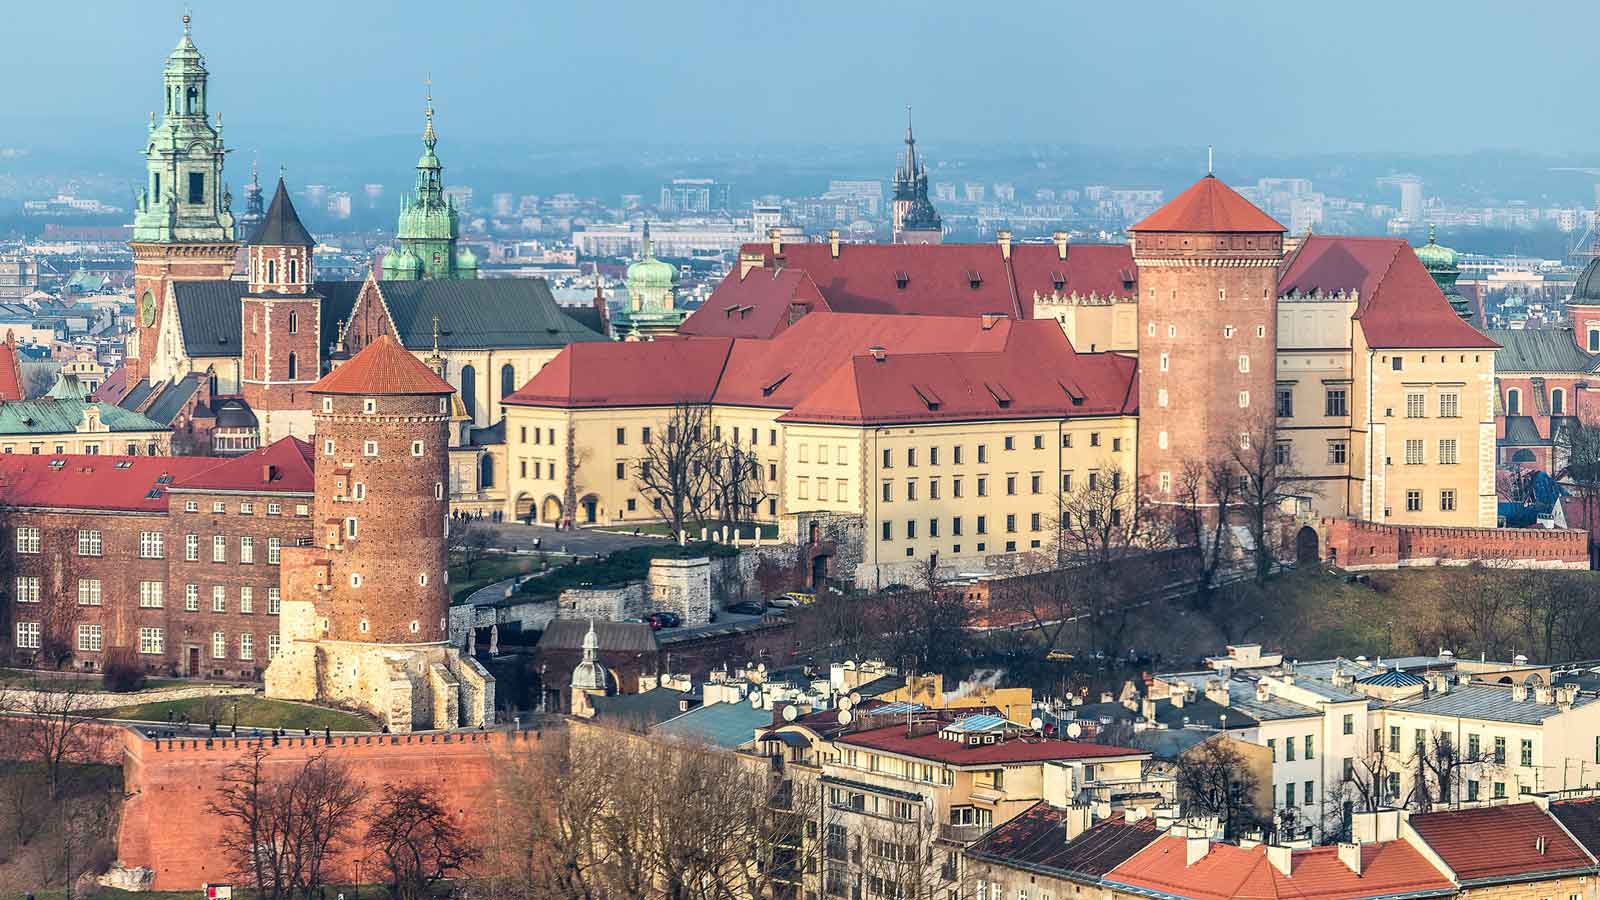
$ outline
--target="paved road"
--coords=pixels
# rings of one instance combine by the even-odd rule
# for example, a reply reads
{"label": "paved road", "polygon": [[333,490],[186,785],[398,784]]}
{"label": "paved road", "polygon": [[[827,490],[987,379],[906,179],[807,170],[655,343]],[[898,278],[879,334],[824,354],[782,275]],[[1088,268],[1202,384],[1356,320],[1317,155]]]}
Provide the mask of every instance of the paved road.
{"label": "paved road", "polygon": [[665,537],[649,536],[636,536],[589,529],[559,530],[546,526],[511,523],[483,523],[494,535],[494,546],[506,549],[529,550],[533,548],[536,540],[542,541],[541,549],[551,552],[564,552],[582,555],[606,554],[618,550],[641,545],[659,545],[666,542]]}

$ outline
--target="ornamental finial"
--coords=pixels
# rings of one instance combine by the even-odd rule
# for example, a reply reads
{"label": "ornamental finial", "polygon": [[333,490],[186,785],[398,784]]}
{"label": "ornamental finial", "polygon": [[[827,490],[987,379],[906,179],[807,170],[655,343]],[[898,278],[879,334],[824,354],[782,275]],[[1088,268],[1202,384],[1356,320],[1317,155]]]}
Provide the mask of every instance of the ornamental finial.
{"label": "ornamental finial", "polygon": [[191,9],[187,7],[186,8],[185,14],[181,17],[184,33],[188,37],[191,33]]}
{"label": "ornamental finial", "polygon": [[426,123],[423,136],[424,143],[430,151],[436,146],[437,137],[432,124],[433,116],[431,89],[431,73],[425,78],[426,94],[425,115]]}
{"label": "ornamental finial", "polygon": [[432,330],[433,352],[436,357],[439,351],[439,341],[440,333],[439,324],[440,322],[439,317],[436,313],[432,318]]}
{"label": "ornamental finial", "polygon": [[1429,238],[1428,243],[1432,244],[1436,243],[1436,223],[1430,223],[1429,228]]}

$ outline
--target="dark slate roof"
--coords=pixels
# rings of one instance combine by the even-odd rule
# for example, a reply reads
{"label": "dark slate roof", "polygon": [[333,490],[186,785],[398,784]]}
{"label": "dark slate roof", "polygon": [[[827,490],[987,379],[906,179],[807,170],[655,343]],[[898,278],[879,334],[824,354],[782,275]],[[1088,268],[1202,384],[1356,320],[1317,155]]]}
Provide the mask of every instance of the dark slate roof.
{"label": "dark slate roof", "polygon": [[1532,417],[1524,415],[1506,416],[1505,437],[1501,440],[1504,445],[1525,446],[1542,446],[1551,444],[1550,439],[1541,436]]}
{"label": "dark slate roof", "polygon": [[602,334],[604,325],[599,310],[591,306],[562,305],[561,310],[567,315],[589,330]]}
{"label": "dark slate roof", "polygon": [[1066,839],[1065,811],[1040,802],[985,835],[965,852],[970,857],[1032,872],[1083,880],[1097,880],[1156,840],[1161,835],[1150,818],[1129,825],[1119,814],[1095,824],[1069,843]]}
{"label": "dark slate roof", "polygon": [[1260,721],[1233,706],[1224,706],[1202,696],[1196,696],[1181,707],[1175,706],[1170,699],[1158,700],[1155,705],[1155,718],[1157,722],[1170,728],[1199,727],[1219,729],[1225,726],[1229,729],[1257,727]]}
{"label": "dark slate roof", "polygon": [[[239,357],[242,332],[241,301],[248,291],[247,282],[230,280],[173,282],[173,286],[185,348],[189,355],[199,357]],[[319,282],[313,284],[313,290],[321,299],[321,338],[325,355],[335,342],[338,323],[348,321],[362,282]]]}
{"label": "dark slate roof", "polygon": [[1581,373],[1594,371],[1600,364],[1600,357],[1592,357],[1578,346],[1570,329],[1560,328],[1543,329],[1505,329],[1489,331],[1487,335],[1502,346],[1495,352],[1495,369],[1497,373]]}
{"label": "dark slate roof", "polygon": [[1095,722],[1102,720],[1108,720],[1112,722],[1128,722],[1135,721],[1140,718],[1138,713],[1117,702],[1105,702],[1101,703],[1085,704],[1071,708],[1070,714],[1073,719]]}
{"label": "dark slate roof", "polygon": [[1379,673],[1359,679],[1359,683],[1369,685],[1384,687],[1410,687],[1426,684],[1426,679],[1411,673],[1397,670],[1392,670]]}
{"label": "dark slate roof", "polygon": [[158,397],[144,412],[147,417],[170,428],[176,417],[199,389],[199,376],[188,376],[165,386]]}
{"label": "dark slate roof", "polygon": [[1592,855],[1600,854],[1600,798],[1587,798],[1579,800],[1561,801],[1550,804],[1549,811],[1565,828],[1568,833],[1586,850]]}
{"label": "dark slate roof", "polygon": [[[1531,692],[1527,700],[1513,700],[1511,685],[1470,685],[1455,686],[1447,693],[1434,695],[1416,702],[1390,707],[1396,710],[1467,719],[1524,724],[1539,724],[1563,712],[1557,704],[1536,702]],[[1580,694],[1574,703],[1573,707],[1582,707],[1596,702],[1596,697]]]}
{"label": "dark slate roof", "polygon": [[315,246],[315,240],[301,222],[288,195],[284,181],[280,177],[273,198],[264,218],[249,239],[250,245],[283,246]]}
{"label": "dark slate roof", "polygon": [[[621,652],[654,653],[658,650],[655,632],[645,623],[597,621],[592,622],[598,639],[600,652]],[[589,619],[554,619],[545,629],[537,646],[541,650],[581,650],[584,638],[590,626]]]}
{"label": "dark slate roof", "polygon": [[470,432],[470,446],[482,446],[506,443],[506,420],[503,416],[499,421],[489,426],[483,427],[471,427]]}
{"label": "dark slate roof", "polygon": [[1600,304],[1600,256],[1588,263],[1575,282],[1573,291],[1568,301],[1571,304],[1587,305]]}
{"label": "dark slate roof", "polygon": [[148,379],[142,379],[116,404],[123,408],[135,411],[148,399],[155,389]]}
{"label": "dark slate roof", "polygon": [[693,695],[668,688],[659,687],[641,693],[591,698],[598,717],[645,727],[652,726],[681,715],[680,701]]}
{"label": "dark slate roof", "polygon": [[558,348],[577,342],[608,340],[558,307],[544,278],[527,279],[428,279],[379,282],[379,288],[401,343],[413,351],[433,346],[433,316],[438,315],[441,350],[511,347]]}
{"label": "dark slate roof", "polygon": [[258,421],[252,410],[242,398],[231,397],[226,399],[214,400],[213,405],[216,416],[216,427],[226,429],[236,429],[257,428]]}

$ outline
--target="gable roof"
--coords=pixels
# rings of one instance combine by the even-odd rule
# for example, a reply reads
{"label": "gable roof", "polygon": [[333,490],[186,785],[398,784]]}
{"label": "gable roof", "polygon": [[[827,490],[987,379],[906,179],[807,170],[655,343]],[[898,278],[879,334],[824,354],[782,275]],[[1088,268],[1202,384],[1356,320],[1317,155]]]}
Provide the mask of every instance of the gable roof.
{"label": "gable roof", "polygon": [[[1525,879],[1535,876],[1551,877],[1562,872],[1592,869],[1593,860],[1547,813],[1531,802],[1503,806],[1441,811],[1411,816],[1408,823],[1455,874],[1463,885]],[[1543,837],[1542,851],[1535,841]]]}
{"label": "gable roof", "polygon": [[1600,798],[1591,797],[1580,799],[1554,802],[1550,804],[1549,813],[1559,821],[1569,835],[1593,857],[1600,856]]}
{"label": "gable roof", "polygon": [[277,246],[296,246],[311,247],[315,245],[315,240],[301,222],[288,195],[284,180],[279,177],[274,195],[265,216],[247,242],[252,245]]}
{"label": "gable roof", "polygon": [[251,493],[293,493],[311,495],[314,490],[314,457],[311,445],[294,437],[285,437],[267,446],[230,460],[226,460],[203,471],[175,481],[171,490],[178,491]]}
{"label": "gable roof", "polygon": [[[172,288],[185,350],[192,357],[236,357],[240,355],[242,335],[241,300],[248,292],[248,283],[241,280],[173,281]],[[325,356],[336,341],[338,324],[349,320],[361,282],[319,281],[312,284],[312,293],[320,298],[320,323],[322,350]]]}
{"label": "gable roof", "polygon": [[754,708],[747,703],[733,702],[722,702],[696,708],[656,725],[651,731],[655,734],[669,736],[724,749],[735,749],[753,742],[758,729],[771,725],[773,717],[771,710]]}
{"label": "gable roof", "polygon": [[799,304],[807,312],[832,310],[806,270],[796,267],[774,268],[752,268],[742,278],[736,270],[723,279],[709,297],[679,326],[678,333],[686,335],[728,337],[771,338],[788,326],[792,305]]}
{"label": "gable roof", "polygon": [[158,432],[166,430],[161,424],[140,413],[122,408],[114,404],[102,402],[91,402],[69,397],[47,397],[0,404],[0,436],[15,436],[69,434],[74,433],[84,418],[86,408],[93,406],[98,412],[101,424],[112,434],[135,432]]}
{"label": "gable roof", "polygon": [[658,687],[640,693],[592,697],[590,701],[596,713],[596,717],[614,720],[614,724],[622,724],[649,727],[681,714],[680,701],[693,698],[689,693],[665,687]]}
{"label": "gable roof", "polygon": [[1283,233],[1285,228],[1215,176],[1208,174],[1143,220],[1130,228],[1129,232],[1259,233]]}
{"label": "gable roof", "polygon": [[1500,373],[1589,373],[1600,369],[1600,356],[1592,356],[1580,349],[1570,328],[1544,328],[1540,329],[1496,329],[1485,332],[1489,338],[1499,344],[1495,357],[1495,372]]}
{"label": "gable roof", "polygon": [[599,642],[599,653],[656,653],[659,649],[655,633],[647,624],[580,619],[557,619],[551,621],[545,628],[537,645],[538,651],[581,651],[584,638],[592,624]]}
{"label": "gable roof", "polygon": [[705,403],[711,400],[734,342],[728,338],[668,338],[637,342],[574,343],[563,350],[520,389],[502,400],[509,405],[580,407]]}
{"label": "gable roof", "polygon": [[1212,843],[1205,856],[1188,865],[1185,838],[1164,835],[1106,874],[1103,883],[1113,888],[1130,888],[1139,893],[1196,900],[1275,900],[1279,898],[1302,900],[1374,900],[1378,898],[1448,896],[1456,891],[1451,881],[1412,846],[1400,840],[1360,844],[1362,872],[1358,875],[1339,859],[1339,848],[1331,846],[1291,850],[1289,876],[1284,876],[1268,860],[1265,844],[1246,849],[1232,844]]}
{"label": "gable roof", "polygon": [[385,334],[379,336],[347,361],[338,366],[311,386],[308,391],[314,394],[347,394],[373,396],[451,394],[455,390],[412,353],[407,350],[392,336]]}
{"label": "gable roof", "polygon": [[8,505],[27,508],[74,509],[104,512],[163,514],[167,511],[166,488],[177,480],[192,477],[222,462],[210,457],[136,457],[105,455],[56,455],[4,454],[0,456],[0,495]]}
{"label": "gable roof", "polygon": [[1034,872],[1085,880],[1096,880],[1161,836],[1150,817],[1129,825],[1119,812],[1093,825],[1071,841],[1066,841],[1066,811],[1041,801],[990,832],[966,850],[967,857]]}
{"label": "gable roof", "polygon": [[[766,270],[803,269],[834,312],[902,315],[976,316],[991,312],[1024,319],[1032,318],[1035,293],[1129,298],[1137,296],[1137,271],[1128,245],[1068,244],[1064,252],[1054,244],[1012,243],[1008,261],[997,244],[842,244],[836,257],[828,243],[783,244],[775,255],[769,242],[742,245],[741,255],[759,256]],[[745,282],[758,275],[754,270],[745,276]],[[739,278],[735,270],[723,282]]]}
{"label": "gable roof", "polygon": [[439,317],[439,347],[444,350],[494,348],[557,348],[576,342],[608,340],[561,309],[543,278],[500,279],[454,279],[388,280],[375,282],[398,338],[410,350],[429,350],[433,345],[433,316]]}
{"label": "gable roof", "polygon": [[1352,317],[1359,321],[1369,346],[1376,348],[1495,348],[1498,344],[1461,319],[1409,245],[1401,238],[1325,236],[1311,234],[1280,268],[1278,294],[1350,291],[1358,292],[1356,313]]}
{"label": "gable roof", "polygon": [[[1538,724],[1564,713],[1561,705],[1553,702],[1542,703],[1537,701],[1531,692],[1526,700],[1514,700],[1512,686],[1495,684],[1463,684],[1414,702],[1399,704],[1392,708],[1409,712],[1475,720],[1527,724]],[[1571,708],[1587,706],[1600,700],[1593,695],[1579,693]]]}

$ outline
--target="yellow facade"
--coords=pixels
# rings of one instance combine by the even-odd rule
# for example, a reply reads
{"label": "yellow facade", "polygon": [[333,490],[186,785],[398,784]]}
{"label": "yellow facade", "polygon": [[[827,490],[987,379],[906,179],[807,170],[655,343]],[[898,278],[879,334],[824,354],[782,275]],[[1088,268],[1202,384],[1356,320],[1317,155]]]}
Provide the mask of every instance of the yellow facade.
{"label": "yellow facade", "polygon": [[1136,297],[1081,296],[1074,292],[1064,295],[1056,292],[1046,295],[1035,291],[1033,305],[1033,318],[1052,319],[1059,323],[1073,347],[1080,352],[1136,352],[1138,344],[1138,311]]}

